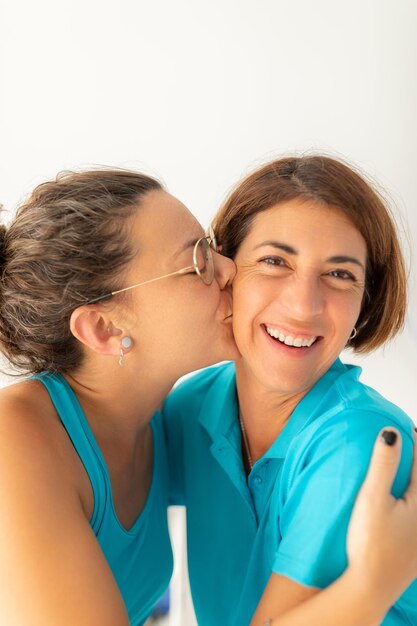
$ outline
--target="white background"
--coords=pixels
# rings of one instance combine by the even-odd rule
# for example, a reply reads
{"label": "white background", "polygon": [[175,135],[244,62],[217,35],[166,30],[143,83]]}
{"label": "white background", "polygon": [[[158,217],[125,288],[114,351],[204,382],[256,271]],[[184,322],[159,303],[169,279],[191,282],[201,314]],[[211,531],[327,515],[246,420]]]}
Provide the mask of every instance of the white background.
{"label": "white background", "polygon": [[364,359],[364,379],[417,418],[415,395],[417,379],[417,311],[416,282],[417,196],[415,152],[417,141],[417,0],[284,0],[112,0],[36,0],[3,0],[0,9],[0,200],[11,210],[31,188],[62,169],[99,164],[133,167],[158,175],[206,226],[230,187],[243,175],[264,160],[282,154],[316,150],[342,156],[360,167],[382,185],[395,203],[411,258],[411,298],[408,324],[403,334],[386,349]]}
{"label": "white background", "polygon": [[[415,148],[417,141],[417,0],[299,0],[295,3],[281,0],[157,0],[147,1],[68,0],[2,1],[0,17],[0,200],[10,210],[33,186],[66,168],[102,164],[133,167],[161,176],[172,192],[183,200],[206,226],[229,188],[252,167],[278,154],[320,150],[347,158],[381,183],[398,207],[413,248],[417,239],[417,200]],[[417,301],[414,269],[409,322],[404,334],[387,349],[365,359],[364,378],[417,418],[414,392],[417,381]]]}

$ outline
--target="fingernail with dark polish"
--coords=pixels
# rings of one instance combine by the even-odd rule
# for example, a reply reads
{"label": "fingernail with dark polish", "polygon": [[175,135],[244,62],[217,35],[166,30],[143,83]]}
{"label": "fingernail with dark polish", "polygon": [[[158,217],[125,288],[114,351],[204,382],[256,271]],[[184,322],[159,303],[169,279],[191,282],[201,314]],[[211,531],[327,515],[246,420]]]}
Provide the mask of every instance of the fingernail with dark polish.
{"label": "fingernail with dark polish", "polygon": [[383,441],[386,445],[393,446],[395,443],[397,439],[397,435],[396,433],[392,431],[384,430],[381,436]]}
{"label": "fingernail with dark polish", "polygon": [[415,425],[414,429],[416,433],[417,431],[417,427]]}

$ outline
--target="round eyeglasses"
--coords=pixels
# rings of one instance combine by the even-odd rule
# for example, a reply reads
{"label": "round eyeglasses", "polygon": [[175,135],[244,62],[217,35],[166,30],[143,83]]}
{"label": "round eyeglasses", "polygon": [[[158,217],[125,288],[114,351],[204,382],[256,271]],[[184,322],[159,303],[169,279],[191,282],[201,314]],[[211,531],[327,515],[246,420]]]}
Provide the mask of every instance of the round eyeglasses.
{"label": "round eyeglasses", "polygon": [[210,226],[208,234],[197,240],[194,246],[193,253],[193,264],[173,272],[132,285],[97,297],[82,303],[86,305],[101,301],[123,292],[164,279],[170,277],[177,275],[183,275],[192,273],[196,273],[201,280],[206,285],[210,285],[213,281],[215,272],[214,267],[213,250],[217,252],[217,243],[213,229]]}

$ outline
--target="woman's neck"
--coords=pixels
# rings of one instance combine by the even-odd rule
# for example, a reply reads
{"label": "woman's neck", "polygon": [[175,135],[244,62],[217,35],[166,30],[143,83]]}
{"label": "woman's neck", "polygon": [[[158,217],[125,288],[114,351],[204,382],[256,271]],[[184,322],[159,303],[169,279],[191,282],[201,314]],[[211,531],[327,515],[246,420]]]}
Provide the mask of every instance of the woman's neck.
{"label": "woman's neck", "polygon": [[308,390],[295,394],[280,394],[275,391],[264,386],[245,365],[241,358],[236,364],[236,379],[240,416],[245,428],[253,464],[264,455],[283,430],[295,408]]}
{"label": "woman's neck", "polygon": [[66,379],[77,396],[91,428],[97,440],[110,441],[126,447],[133,446],[145,430],[156,410],[160,408],[166,396],[171,389],[175,381],[164,380],[160,372],[154,375],[145,367],[139,368],[132,363],[126,363],[123,367],[119,366],[116,359],[102,358],[86,360],[84,365],[72,373],[64,375]]}

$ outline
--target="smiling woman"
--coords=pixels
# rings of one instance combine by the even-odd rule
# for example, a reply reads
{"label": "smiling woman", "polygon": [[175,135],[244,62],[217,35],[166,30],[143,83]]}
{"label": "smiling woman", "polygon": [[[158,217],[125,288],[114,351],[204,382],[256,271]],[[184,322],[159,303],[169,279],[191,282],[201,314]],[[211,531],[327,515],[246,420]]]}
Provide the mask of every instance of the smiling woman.
{"label": "smiling woman", "polygon": [[[293,200],[276,206],[257,215],[235,258],[238,271],[233,287],[234,297],[234,330],[238,348],[243,357],[251,355],[250,375],[277,392],[289,394],[293,403],[327,370],[347,343],[359,316],[364,294],[365,280],[366,246],[364,239],[342,212],[310,201]],[[277,238],[273,241],[267,239],[273,231]]]}
{"label": "smiling woman", "polygon": [[[404,264],[395,225],[384,202],[364,178],[342,162],[320,156],[278,159],[261,167],[237,186],[215,218],[215,232],[224,254],[235,260],[237,270],[233,285],[233,331],[240,356],[233,362],[201,372],[175,389],[165,406],[173,501],[186,504],[190,582],[199,625],[260,626],[274,618],[274,626],[302,624],[352,626],[376,624],[402,626],[417,623],[417,582],[412,583],[417,571],[414,551],[408,556],[411,567],[404,567],[408,588],[400,598],[388,591],[392,563],[381,567],[377,586],[368,582],[365,563],[361,572],[348,568],[346,541],[349,517],[367,470],[375,438],[387,426],[390,443],[394,442],[393,428],[401,434],[402,456],[391,493],[397,498],[403,495],[410,476],[413,442],[413,422],[398,408],[359,381],[360,369],[340,362],[339,355],[346,346],[365,353],[379,346],[402,329],[406,308],[406,284]],[[188,417],[197,414],[197,423]]]}
{"label": "smiling woman", "polygon": [[[366,279],[364,300],[356,327],[358,332],[349,342],[349,346],[360,352],[373,350],[395,335],[403,326],[406,307],[406,275],[401,247],[392,215],[384,200],[362,175],[340,161],[322,156],[298,158],[284,158],[270,162],[244,179],[227,200],[215,219],[217,238],[222,243],[222,253],[231,258],[235,257],[256,216],[276,206],[291,202],[306,204],[316,209],[338,209],[350,225],[355,227],[366,243]],[[316,220],[309,234],[312,240],[325,234],[327,230],[326,213],[323,220]],[[332,261],[340,263],[340,258]],[[266,238],[271,239],[269,231]],[[325,241],[325,250],[329,241]],[[347,256],[352,256],[349,250]]]}

